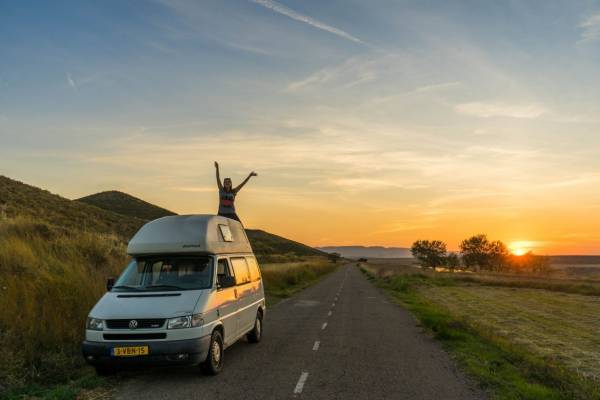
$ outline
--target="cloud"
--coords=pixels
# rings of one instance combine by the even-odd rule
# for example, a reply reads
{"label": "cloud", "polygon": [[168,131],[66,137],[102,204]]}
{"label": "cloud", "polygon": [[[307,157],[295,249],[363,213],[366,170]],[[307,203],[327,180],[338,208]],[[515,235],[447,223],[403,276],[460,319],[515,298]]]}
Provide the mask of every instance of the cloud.
{"label": "cloud", "polygon": [[453,109],[457,112],[463,114],[482,118],[499,117],[506,117],[524,119],[536,119],[547,111],[543,106],[536,104],[517,104],[497,103],[475,102],[457,104]]}
{"label": "cloud", "polygon": [[348,88],[375,80],[377,75],[375,62],[370,60],[363,60],[352,58],[340,64],[334,66],[330,66],[320,69],[301,80],[292,82],[288,86],[288,90],[292,91],[296,91],[319,85],[335,83],[344,88]]}
{"label": "cloud", "polygon": [[447,82],[423,86],[416,89],[415,88],[415,92],[429,92],[434,91],[441,90],[454,87],[459,86],[461,83],[457,81],[452,81],[454,82]]}
{"label": "cloud", "polygon": [[67,73],[66,76],[67,82],[71,88],[75,89],[79,88],[78,87],[76,83],[73,79],[70,73]]}
{"label": "cloud", "polygon": [[323,30],[353,42],[361,44],[365,44],[365,42],[358,38],[342,30],[326,24],[310,17],[299,13],[281,4],[271,0],[250,0],[253,2],[277,13],[281,14],[298,21],[305,23],[318,29]]}
{"label": "cloud", "polygon": [[600,39],[600,12],[589,17],[579,24],[579,28],[582,30],[581,35],[581,42],[588,42],[595,41]]}

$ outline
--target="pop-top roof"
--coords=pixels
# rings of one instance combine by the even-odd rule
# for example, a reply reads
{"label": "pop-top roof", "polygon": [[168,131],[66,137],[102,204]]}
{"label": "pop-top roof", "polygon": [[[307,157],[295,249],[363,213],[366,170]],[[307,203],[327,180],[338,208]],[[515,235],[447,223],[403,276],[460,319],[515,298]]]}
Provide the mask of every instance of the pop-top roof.
{"label": "pop-top roof", "polygon": [[136,233],[129,243],[127,251],[129,255],[137,255],[175,253],[210,253],[214,254],[231,253],[242,253],[253,252],[242,224],[237,221],[224,217],[212,215],[186,215],[184,216],[169,216],[160,218],[147,223]]}

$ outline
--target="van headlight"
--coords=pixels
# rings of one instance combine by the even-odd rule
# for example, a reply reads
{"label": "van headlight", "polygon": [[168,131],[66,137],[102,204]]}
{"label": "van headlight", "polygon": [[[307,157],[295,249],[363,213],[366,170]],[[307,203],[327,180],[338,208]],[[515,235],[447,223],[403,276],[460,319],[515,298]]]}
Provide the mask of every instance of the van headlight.
{"label": "van headlight", "polygon": [[176,329],[196,327],[203,325],[203,319],[201,318],[201,314],[194,314],[196,315],[191,315],[173,318],[169,319],[167,325],[167,329]]}
{"label": "van headlight", "polygon": [[104,328],[104,321],[105,320],[88,317],[87,319],[86,328],[90,330],[102,331]]}

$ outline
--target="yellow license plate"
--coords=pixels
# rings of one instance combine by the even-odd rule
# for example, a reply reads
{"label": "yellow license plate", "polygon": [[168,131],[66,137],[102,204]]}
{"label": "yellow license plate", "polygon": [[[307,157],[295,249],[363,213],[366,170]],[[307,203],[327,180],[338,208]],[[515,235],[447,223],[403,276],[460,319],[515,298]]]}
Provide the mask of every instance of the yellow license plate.
{"label": "yellow license plate", "polygon": [[149,354],[149,346],[136,346],[134,347],[116,347],[112,348],[111,354],[116,357],[144,356]]}

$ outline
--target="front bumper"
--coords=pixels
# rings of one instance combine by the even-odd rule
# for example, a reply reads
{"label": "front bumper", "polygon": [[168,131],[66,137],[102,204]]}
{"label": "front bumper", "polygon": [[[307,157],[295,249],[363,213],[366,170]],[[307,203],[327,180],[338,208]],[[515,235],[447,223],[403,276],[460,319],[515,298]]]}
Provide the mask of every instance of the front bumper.
{"label": "front bumper", "polygon": [[[171,341],[101,342],[84,341],[82,344],[82,353],[87,363],[94,365],[124,365],[193,365],[198,364],[206,359],[210,343],[210,335],[195,339]],[[131,346],[149,346],[149,355],[145,356],[123,357],[117,357],[111,356],[111,349],[115,347],[128,347]]]}

